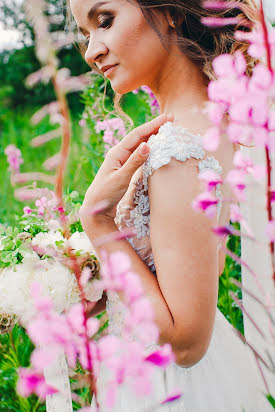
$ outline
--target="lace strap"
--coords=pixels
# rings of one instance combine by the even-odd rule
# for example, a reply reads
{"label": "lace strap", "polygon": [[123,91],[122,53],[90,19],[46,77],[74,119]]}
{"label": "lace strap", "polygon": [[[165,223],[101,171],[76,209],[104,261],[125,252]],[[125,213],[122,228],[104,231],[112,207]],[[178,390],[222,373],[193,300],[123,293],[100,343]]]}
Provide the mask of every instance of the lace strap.
{"label": "lace strap", "polygon": [[167,122],[161,126],[157,134],[150,137],[147,144],[150,146],[150,153],[143,167],[143,184],[145,189],[148,190],[148,178],[153,172],[155,170],[169,163],[172,158],[176,159],[183,162],[192,157],[198,159],[202,159],[205,154],[200,136],[196,135],[192,135],[186,128],[173,126],[171,122]]}
{"label": "lace strap", "polygon": [[[213,156],[209,156],[204,159],[205,153],[203,146],[201,135],[192,135],[186,128],[179,126],[174,126],[172,122],[167,122],[161,126],[157,134],[150,137],[148,141],[150,148],[150,153],[143,167],[143,183],[144,191],[148,191],[148,178],[154,171],[163,166],[168,164],[172,158],[183,162],[191,158],[202,159],[198,165],[199,172],[206,170],[212,170],[219,174],[222,174],[222,168],[219,162]],[[222,201],[221,184],[218,184],[216,188],[216,195],[219,201],[218,203],[217,210],[218,217],[220,216]]]}

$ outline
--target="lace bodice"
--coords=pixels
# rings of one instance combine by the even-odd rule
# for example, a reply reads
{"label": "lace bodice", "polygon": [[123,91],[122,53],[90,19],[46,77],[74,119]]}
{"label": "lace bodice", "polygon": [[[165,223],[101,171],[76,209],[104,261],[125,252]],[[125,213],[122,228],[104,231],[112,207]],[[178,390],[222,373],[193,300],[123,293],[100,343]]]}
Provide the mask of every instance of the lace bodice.
{"label": "lace bodice", "polygon": [[[134,175],[126,193],[117,206],[117,211],[115,222],[119,230],[121,230],[126,227],[135,227],[136,232],[136,236],[127,240],[155,275],[155,266],[150,241],[150,210],[148,188],[148,178],[152,175],[154,171],[169,163],[172,158],[176,159],[183,162],[190,158],[202,159],[198,164],[198,173],[207,170],[212,170],[219,174],[223,173],[219,161],[212,156],[205,157],[205,153],[200,135],[193,135],[186,129],[180,126],[174,126],[171,122],[167,122],[159,128],[158,134],[150,136],[148,142],[150,149],[150,153],[144,165]],[[107,309],[109,316],[109,329],[110,333],[119,334],[119,326],[123,321],[123,306],[119,300],[117,295],[110,292],[108,296]],[[219,183],[216,188],[216,195],[218,199],[217,211],[218,217],[220,217],[222,202],[221,186]]]}

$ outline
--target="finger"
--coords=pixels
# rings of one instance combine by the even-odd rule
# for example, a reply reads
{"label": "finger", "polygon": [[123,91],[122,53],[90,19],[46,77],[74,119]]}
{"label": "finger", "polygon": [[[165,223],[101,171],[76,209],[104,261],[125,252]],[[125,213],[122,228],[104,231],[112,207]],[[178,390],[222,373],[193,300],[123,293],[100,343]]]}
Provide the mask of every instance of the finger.
{"label": "finger", "polygon": [[123,180],[124,184],[129,184],[130,181],[132,177],[135,172],[146,160],[150,152],[150,148],[148,144],[144,142],[142,142],[136,150],[132,153],[128,159],[119,170],[118,172],[121,176],[122,181]]}
{"label": "finger", "polygon": [[151,135],[157,133],[161,125],[170,120],[170,121],[174,119],[174,115],[171,113],[167,114],[162,114],[148,122],[136,128],[126,136],[120,143],[125,150],[133,151],[143,142],[147,141]]}

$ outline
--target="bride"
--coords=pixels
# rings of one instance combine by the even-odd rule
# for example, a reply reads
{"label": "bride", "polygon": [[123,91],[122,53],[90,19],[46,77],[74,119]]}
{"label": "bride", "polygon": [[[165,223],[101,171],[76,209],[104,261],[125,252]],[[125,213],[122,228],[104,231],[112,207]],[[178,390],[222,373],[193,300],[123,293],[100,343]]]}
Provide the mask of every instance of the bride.
{"label": "bride", "polygon": [[[246,44],[235,41],[232,26],[215,29],[202,25],[200,19],[207,14],[200,0],[151,1],[141,0],[114,0],[99,2],[92,0],[70,0],[70,8],[79,30],[86,38],[85,60],[92,67],[96,67],[110,82],[113,89],[119,96],[148,84],[158,100],[161,116],[135,129],[107,153],[106,158],[87,192],[80,212],[81,222],[92,243],[99,237],[126,227],[136,227],[136,236],[128,241],[124,239],[103,245],[108,254],[119,249],[130,256],[133,270],[139,275],[145,292],[154,309],[155,320],[160,332],[159,344],[170,343],[174,352],[176,361],[165,372],[157,371],[153,379],[154,393],[150,399],[138,399],[125,384],[120,388],[116,403],[115,412],[144,411],[176,387],[180,387],[183,393],[180,402],[159,408],[164,411],[211,412],[256,412],[269,410],[268,403],[261,392],[257,374],[246,347],[222,313],[217,308],[219,277],[224,271],[225,255],[221,247],[226,245],[226,237],[221,240],[210,231],[213,225],[229,225],[230,205],[225,199],[234,199],[229,187],[217,185],[216,193],[218,204],[215,216],[210,218],[192,208],[192,200],[203,191],[203,184],[198,178],[198,173],[204,170],[213,170],[224,178],[232,167],[234,153],[237,148],[225,136],[215,154],[205,151],[202,144],[202,136],[211,125],[204,108],[208,99],[207,85],[214,76],[211,62],[217,55],[247,48]],[[109,316],[109,331],[119,335],[123,319],[122,297],[110,293],[98,302],[92,314],[96,314],[107,308]],[[94,205],[104,199],[109,201],[108,209],[92,218],[89,212]],[[246,19],[255,19],[255,5],[252,0],[243,0]],[[104,385],[105,373],[103,368],[97,385]]]}

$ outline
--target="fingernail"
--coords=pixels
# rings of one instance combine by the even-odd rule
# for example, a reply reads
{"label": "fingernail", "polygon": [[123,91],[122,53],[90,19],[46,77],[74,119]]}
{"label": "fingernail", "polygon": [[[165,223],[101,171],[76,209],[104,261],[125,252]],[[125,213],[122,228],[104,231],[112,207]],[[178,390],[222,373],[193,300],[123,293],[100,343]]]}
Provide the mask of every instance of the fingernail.
{"label": "fingernail", "polygon": [[139,150],[142,155],[147,155],[149,151],[149,146],[145,143],[144,142],[140,145],[140,149]]}

